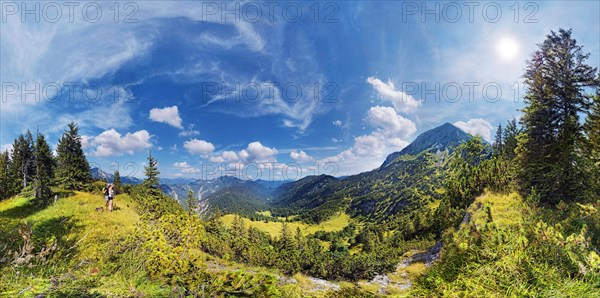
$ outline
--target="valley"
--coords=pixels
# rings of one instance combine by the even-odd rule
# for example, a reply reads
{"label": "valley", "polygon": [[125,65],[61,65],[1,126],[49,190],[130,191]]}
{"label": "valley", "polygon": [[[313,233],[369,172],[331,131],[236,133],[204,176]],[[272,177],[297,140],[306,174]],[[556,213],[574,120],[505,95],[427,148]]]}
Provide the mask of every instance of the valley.
{"label": "valley", "polygon": [[[45,133],[26,129],[0,151],[0,297],[384,297],[600,297],[600,73],[585,62],[590,57],[572,36],[571,28],[551,31],[526,63],[523,77],[526,88],[520,117],[499,123],[492,139],[491,124],[482,118],[431,125],[407,143],[404,138],[418,131],[414,122],[397,113],[408,113],[426,104],[396,90],[393,82],[370,77],[365,81],[374,87],[380,99],[403,98],[386,106],[372,106],[363,122],[371,126],[370,134],[358,129],[351,148],[341,151],[335,146],[311,147],[279,148],[264,146],[260,141],[229,145],[192,138],[201,134],[192,123],[184,126],[177,106],[149,109],[147,121],[171,126],[169,134],[159,126],[155,131],[190,140],[151,150],[159,139],[144,129],[122,135],[112,127],[96,136],[86,135],[89,123],[68,122],[53,151]],[[360,161],[363,170],[341,175],[310,175],[294,180],[249,180],[227,175],[200,180],[199,161],[238,165],[274,162],[282,154],[299,163],[319,160],[304,150],[318,153],[336,149],[338,156],[320,155],[320,161]],[[147,151],[142,177],[122,176],[118,169],[109,174],[95,166],[107,156],[133,155],[132,143]],[[187,161],[170,162],[179,157],[179,143],[189,153]],[[337,130],[347,128],[342,120],[326,121]],[[286,118],[281,127],[267,130],[289,129],[293,122]],[[511,44],[504,40],[502,48],[507,60]],[[233,131],[219,130],[215,138]],[[288,60],[285,67],[300,67]]]}

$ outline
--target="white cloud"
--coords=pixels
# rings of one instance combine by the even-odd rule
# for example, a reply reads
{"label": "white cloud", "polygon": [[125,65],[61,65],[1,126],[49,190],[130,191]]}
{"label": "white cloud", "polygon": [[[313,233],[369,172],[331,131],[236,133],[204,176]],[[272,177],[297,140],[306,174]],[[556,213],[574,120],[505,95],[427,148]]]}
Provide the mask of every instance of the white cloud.
{"label": "white cloud", "polygon": [[294,151],[290,152],[290,157],[296,161],[301,162],[305,162],[314,160],[314,158],[310,156],[304,151],[302,151],[302,150],[298,152],[296,150],[292,150]]}
{"label": "white cloud", "polygon": [[379,167],[388,155],[393,152],[398,151],[407,146],[410,143],[405,139],[416,132],[416,126],[412,121],[397,114],[396,110],[390,107],[374,106],[368,111],[367,120],[374,129],[370,134],[358,136],[354,138],[354,143],[352,147],[334,156],[328,157],[319,161],[322,163],[334,163],[340,171],[337,175],[347,175],[370,170]]}
{"label": "white cloud", "polygon": [[492,131],[494,128],[489,122],[483,119],[479,118],[477,119],[471,119],[466,122],[462,121],[458,121],[454,123],[454,125],[466,132],[472,135],[478,135],[484,138],[486,141],[491,142]]}
{"label": "white cloud", "polygon": [[82,144],[85,149],[93,149],[90,153],[91,156],[105,157],[108,156],[120,156],[126,154],[130,155],[153,146],[150,142],[150,135],[146,130],[142,130],[132,133],[127,133],[123,136],[114,129],[110,129],[101,133],[97,136],[82,136]]}
{"label": "white cloud", "polygon": [[401,116],[397,114],[393,108],[389,107],[375,106],[377,107],[371,107],[368,113],[368,119],[370,124],[376,127],[380,128],[387,134],[394,137],[400,137],[404,138],[416,132],[416,125],[412,121]]}
{"label": "white cloud", "polygon": [[407,113],[415,111],[422,103],[413,97],[401,91],[395,89],[393,82],[389,81],[386,84],[379,79],[374,77],[368,77],[367,82],[373,86],[378,93],[379,96],[384,99],[389,101],[393,104],[395,109],[399,112],[403,112]]}
{"label": "white cloud", "polygon": [[195,173],[199,173],[200,171],[200,170],[191,166],[186,162],[176,162],[175,161],[174,166],[178,169],[183,173],[190,174]]}
{"label": "white cloud", "polygon": [[201,155],[199,156],[205,157],[207,156],[214,151],[215,148],[213,144],[203,140],[193,139],[184,143],[184,148],[188,150],[189,153],[194,154]]}
{"label": "white cloud", "polygon": [[337,127],[341,127],[343,126],[343,122],[340,120],[334,120],[333,123],[333,125]]}
{"label": "white cloud", "polygon": [[182,123],[177,106],[170,107],[166,107],[161,109],[159,108],[155,108],[151,109],[149,115],[149,119],[155,122],[165,123],[177,128],[183,129]]}
{"label": "white cloud", "polygon": [[210,159],[213,162],[220,163],[224,162],[232,164],[237,163],[243,164],[250,163],[270,163],[277,162],[276,156],[279,150],[262,145],[259,141],[254,141],[256,142],[249,143],[246,148],[241,150],[237,152],[231,151],[224,151],[219,155],[212,156]]}
{"label": "white cloud", "polygon": [[239,152],[238,156],[240,157],[242,161],[247,162],[276,162],[275,156],[277,155],[277,149],[267,147],[256,141],[248,144],[247,148]]}

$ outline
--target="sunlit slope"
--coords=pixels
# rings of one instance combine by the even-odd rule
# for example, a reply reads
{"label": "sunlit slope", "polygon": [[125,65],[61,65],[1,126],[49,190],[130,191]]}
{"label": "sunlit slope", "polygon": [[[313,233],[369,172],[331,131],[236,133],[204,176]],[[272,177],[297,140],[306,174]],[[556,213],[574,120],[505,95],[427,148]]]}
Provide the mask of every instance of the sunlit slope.
{"label": "sunlit slope", "polygon": [[583,218],[576,204],[570,207],[569,217],[556,218],[554,210],[548,214],[530,206],[517,193],[501,194],[486,192],[474,200],[467,210],[467,214],[457,231],[446,231],[444,237],[444,246],[441,259],[423,276],[419,280],[411,295],[419,296],[476,297],[598,297],[600,259],[584,235],[586,229],[573,224]]}
{"label": "sunlit slope", "polygon": [[[0,296],[33,296],[38,293],[52,293],[58,295],[69,295],[73,293],[98,293],[121,296],[131,294],[130,289],[146,287],[145,293],[159,293],[152,289],[158,287],[139,280],[129,272],[104,276],[112,261],[106,259],[110,251],[115,249],[115,244],[131,234],[140,218],[134,209],[134,203],[127,194],[119,195],[115,198],[115,207],[113,212],[107,212],[102,195],[78,192],[71,196],[60,199],[44,208],[34,207],[27,198],[18,197],[0,202],[0,256],[17,253],[20,257],[13,260],[21,266],[0,263]],[[104,206],[104,211],[95,210]]]}
{"label": "sunlit slope", "polygon": [[[341,231],[350,223],[351,219],[349,215],[345,213],[339,213],[318,224],[308,224],[298,221],[287,222],[288,230],[294,232],[299,228],[304,236],[320,231],[330,232]],[[242,218],[246,227],[254,227],[261,231],[268,233],[275,238],[280,237],[283,224],[282,222],[272,221],[254,221],[247,218]],[[236,215],[229,214],[222,217],[222,220],[225,226],[231,227]]]}

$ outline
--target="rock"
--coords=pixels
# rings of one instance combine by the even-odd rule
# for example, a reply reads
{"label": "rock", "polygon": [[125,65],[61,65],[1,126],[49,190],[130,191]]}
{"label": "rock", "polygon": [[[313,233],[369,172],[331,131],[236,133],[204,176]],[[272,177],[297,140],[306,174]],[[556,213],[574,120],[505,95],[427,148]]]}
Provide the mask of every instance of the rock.
{"label": "rock", "polygon": [[315,291],[332,290],[337,291],[341,289],[340,285],[330,282],[329,281],[313,277],[309,277],[309,280],[317,287],[313,290]]}

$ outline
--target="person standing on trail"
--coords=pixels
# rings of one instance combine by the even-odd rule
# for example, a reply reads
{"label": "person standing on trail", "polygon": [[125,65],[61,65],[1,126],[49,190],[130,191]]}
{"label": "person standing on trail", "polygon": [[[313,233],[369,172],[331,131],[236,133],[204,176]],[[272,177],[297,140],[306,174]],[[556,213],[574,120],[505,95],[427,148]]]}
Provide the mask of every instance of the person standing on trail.
{"label": "person standing on trail", "polygon": [[106,183],[104,187],[102,189],[102,194],[104,195],[105,201],[105,205],[107,208],[108,210],[109,198],[109,188],[110,184],[108,183]]}
{"label": "person standing on trail", "polygon": [[108,207],[108,211],[112,212],[113,206],[113,201],[115,194],[114,184],[110,183],[108,187],[108,198],[107,203]]}

